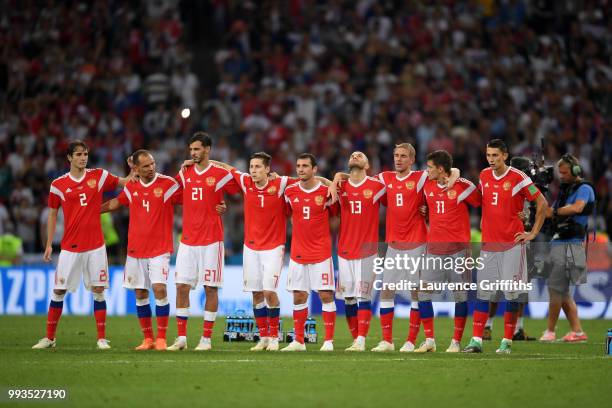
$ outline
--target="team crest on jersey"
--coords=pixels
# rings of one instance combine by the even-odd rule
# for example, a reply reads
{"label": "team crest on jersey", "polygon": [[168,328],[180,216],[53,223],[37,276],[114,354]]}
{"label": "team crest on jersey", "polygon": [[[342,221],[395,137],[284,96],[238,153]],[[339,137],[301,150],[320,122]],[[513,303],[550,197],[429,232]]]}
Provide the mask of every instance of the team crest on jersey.
{"label": "team crest on jersey", "polygon": [[508,181],[507,181],[503,183],[503,189],[506,191],[510,190],[511,186],[511,183]]}
{"label": "team crest on jersey", "polygon": [[154,189],[154,195],[159,198],[160,197],[161,197],[163,193],[163,189],[159,187]]}
{"label": "team crest on jersey", "polygon": [[87,181],[87,185],[91,188],[95,188],[96,184],[97,186],[97,181],[94,179],[90,179]]}
{"label": "team crest on jersey", "polygon": [[212,186],[214,185],[216,181],[215,177],[207,177],[206,180],[206,182],[208,186]]}
{"label": "team crest on jersey", "polygon": [[447,193],[448,198],[451,199],[451,200],[456,198],[457,196],[457,192],[454,190],[449,190]]}
{"label": "team crest on jersey", "polygon": [[407,190],[413,190],[415,186],[415,182],[413,181],[409,181],[405,183]]}
{"label": "team crest on jersey", "polygon": [[324,197],[320,195],[319,195],[315,197],[315,203],[318,205],[322,205],[324,202]]}
{"label": "team crest on jersey", "polygon": [[370,199],[372,197],[373,193],[373,191],[369,189],[367,189],[363,191],[363,194],[366,199]]}
{"label": "team crest on jersey", "polygon": [[267,193],[271,194],[275,194],[277,192],[277,188],[276,186],[272,186],[267,189]]}

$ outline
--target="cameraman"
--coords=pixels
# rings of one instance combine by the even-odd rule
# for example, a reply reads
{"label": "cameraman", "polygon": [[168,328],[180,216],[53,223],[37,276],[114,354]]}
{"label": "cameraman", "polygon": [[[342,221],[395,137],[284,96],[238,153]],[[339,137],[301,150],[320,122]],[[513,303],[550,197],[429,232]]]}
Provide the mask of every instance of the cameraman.
{"label": "cameraman", "polygon": [[546,216],[553,219],[553,236],[547,268],[550,272],[548,283],[550,300],[549,305],[548,326],[539,341],[555,341],[555,327],[562,307],[572,330],[561,339],[566,342],[583,342],[587,340],[587,336],[583,331],[578,317],[576,304],[570,292],[570,284],[581,284],[586,282],[586,259],[585,240],[587,233],[588,216],[592,213],[595,205],[595,193],[593,187],[582,179],[583,172],[577,159],[569,154],[564,154],[557,163],[559,176],[561,183],[559,195],[552,208],[547,209]]}

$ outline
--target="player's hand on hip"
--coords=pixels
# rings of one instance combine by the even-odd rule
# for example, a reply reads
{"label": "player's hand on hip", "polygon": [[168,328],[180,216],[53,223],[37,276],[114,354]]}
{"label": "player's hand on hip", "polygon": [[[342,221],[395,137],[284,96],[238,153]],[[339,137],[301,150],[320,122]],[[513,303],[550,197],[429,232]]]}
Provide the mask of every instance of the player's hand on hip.
{"label": "player's hand on hip", "polygon": [[524,233],[519,233],[515,234],[515,243],[524,242],[532,241],[535,237],[535,235],[531,233],[523,232]]}
{"label": "player's hand on hip", "polygon": [[219,215],[223,215],[227,210],[227,206],[224,200],[220,204],[216,205],[216,210]]}
{"label": "player's hand on hip", "polygon": [[46,262],[51,262],[52,248],[51,246],[47,246],[45,249],[45,251],[43,256],[43,260]]}

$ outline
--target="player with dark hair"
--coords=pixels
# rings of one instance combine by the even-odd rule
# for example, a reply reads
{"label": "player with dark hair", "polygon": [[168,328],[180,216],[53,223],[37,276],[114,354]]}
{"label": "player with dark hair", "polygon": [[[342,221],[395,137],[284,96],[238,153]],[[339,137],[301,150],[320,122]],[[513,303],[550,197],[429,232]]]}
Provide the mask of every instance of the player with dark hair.
{"label": "player with dark hair", "polygon": [[100,221],[100,211],[104,192],[111,191],[126,184],[131,178],[119,178],[102,169],[87,169],[89,149],[84,142],[76,140],[69,143],[67,151],[67,159],[70,164],[70,172],[52,181],[48,200],[49,214],[47,224],[47,241],[44,254],[44,262],[50,262],[52,253],[52,240],[55,232],[58,210],[61,205],[64,215],[65,225],[58,262],[55,275],[54,288],[48,312],[46,337],[42,338],[33,348],[39,349],[56,347],[55,333],[63,308],[63,301],[67,291],[76,292],[82,278],[86,288],[92,291],[94,302],[94,314],[97,326],[97,349],[111,349],[105,337],[106,317],[106,305],[104,289],[108,287],[108,271],[107,256]]}
{"label": "player with dark hair", "polygon": [[[452,166],[452,157],[447,151],[439,150],[428,154],[427,159],[428,180],[425,184],[424,191],[428,208],[429,228],[427,239],[427,254],[425,265],[421,272],[421,279],[426,283],[448,282],[462,284],[471,283],[471,271],[466,265],[470,250],[470,222],[468,204],[475,207],[481,205],[481,196],[475,185],[467,179],[459,178],[451,188],[446,185]],[[432,292],[420,291],[419,296],[419,306],[426,339],[414,352],[431,352],[436,350],[433,315]],[[455,303],[454,334],[447,352],[461,352],[460,345],[468,313],[467,290],[453,291]],[[446,265],[451,265],[450,270]]]}
{"label": "player with dark hair", "polygon": [[278,340],[280,315],[280,303],[277,293],[278,284],[283,265],[286,236],[286,209],[284,195],[285,188],[295,181],[285,176],[270,179],[271,156],[264,152],[258,152],[251,155],[249,162],[249,173],[242,173],[230,165],[214,161],[212,162],[230,171],[240,187],[244,197],[244,219],[243,276],[244,290],[252,292],[253,302],[253,311],[261,340],[250,350],[255,351],[267,350],[272,351],[279,350]]}
{"label": "player with dark hair", "polygon": [[206,297],[204,312],[203,334],[195,350],[210,350],[212,333],[218,307],[218,288],[222,287],[224,261],[223,224],[217,209],[223,202],[223,193],[236,194],[240,189],[230,172],[212,163],[209,159],[212,143],[210,136],[204,132],[196,132],[188,141],[189,152],[194,165],[182,168],[176,178],[182,188],[183,216],[183,232],[177,253],[176,268],[176,313],[178,337],[168,350],[173,351],[182,350],[187,347],[187,323],[189,312],[189,292],[199,284],[204,284]]}
{"label": "player with dark hair", "polygon": [[[489,166],[480,173],[479,188],[482,194],[482,247],[481,256],[484,262],[484,268],[478,272],[479,288],[473,318],[473,337],[463,352],[481,352],[483,331],[488,317],[488,303],[497,292],[482,290],[480,283],[485,280],[492,282],[512,281],[515,285],[528,283],[525,243],[534,239],[539,232],[544,221],[547,204],[544,197],[526,174],[506,164],[508,156],[508,148],[502,140],[494,139],[487,144],[486,155]],[[507,302],[504,316],[504,336],[496,352],[507,354],[511,352],[512,340],[517,320],[518,305],[516,301],[525,291],[518,289],[503,291]],[[534,224],[530,232],[525,232],[523,223],[519,215],[523,209],[525,200],[532,201],[536,200],[537,209]]]}
{"label": "player with dark hair", "polygon": [[[148,150],[138,150],[132,154],[132,161],[139,180],[127,183],[122,192],[117,197],[102,204],[102,212],[118,210],[122,205],[128,207],[130,212],[128,232],[128,244],[123,287],[135,290],[137,315],[144,337],[143,343],[134,349],[138,350],[167,350],[166,333],[168,324],[169,306],[166,286],[170,265],[170,257],[173,250],[173,219],[174,205],[180,202],[182,192],[178,183],[174,178],[157,173],[155,160]],[[156,305],[157,335],[154,341],[151,319],[152,313],[149,301],[149,289],[153,289]]]}
{"label": "player with dark hair", "polygon": [[332,257],[329,218],[338,210],[331,206],[331,200],[327,200],[328,189],[315,176],[318,169],[316,158],[311,154],[305,153],[298,156],[296,164],[296,171],[300,181],[286,188],[284,195],[287,204],[291,211],[293,229],[291,247],[291,254],[287,282],[287,290],[292,291],[294,300],[293,314],[295,335],[294,341],[280,351],[286,352],[297,351],[306,351],[304,340],[304,327],[308,314],[308,295],[311,290],[318,291],[322,304],[325,329],[325,340],[320,351],[333,351],[333,343],[336,314],[336,307],[334,297],[334,271]]}

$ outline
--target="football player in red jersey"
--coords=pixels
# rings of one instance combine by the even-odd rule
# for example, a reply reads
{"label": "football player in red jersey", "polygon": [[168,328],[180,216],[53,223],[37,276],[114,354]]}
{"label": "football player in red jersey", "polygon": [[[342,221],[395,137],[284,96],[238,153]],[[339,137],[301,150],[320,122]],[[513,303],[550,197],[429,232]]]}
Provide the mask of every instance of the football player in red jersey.
{"label": "football player in red jersey", "polygon": [[[260,341],[250,349],[256,351],[266,350],[275,351],[279,350],[278,339],[280,303],[277,293],[278,284],[283,264],[286,238],[286,205],[284,195],[286,187],[299,181],[299,179],[270,174],[271,157],[266,152],[257,152],[252,155],[249,161],[249,173],[243,173],[228,164],[212,160],[212,162],[232,172],[242,191],[244,198],[244,220],[245,230],[243,254],[243,276],[244,290],[252,292],[253,300],[253,311],[260,334]],[[318,180],[326,186],[332,182],[317,175]]]}
{"label": "football player in red jersey", "polygon": [[[506,310],[504,314],[504,337],[496,353],[510,354],[511,350],[512,340],[517,320],[518,305],[517,298],[526,291],[519,286],[528,282],[525,243],[534,239],[539,232],[544,221],[547,203],[544,197],[526,174],[506,164],[508,156],[508,148],[502,140],[494,139],[487,144],[486,155],[489,166],[480,173],[479,188],[482,194],[482,250],[480,255],[484,262],[484,268],[478,271],[479,286],[473,320],[473,338],[463,352],[481,352],[483,331],[488,317],[488,303],[497,291],[481,288],[481,282],[485,281],[501,284],[512,282],[509,290],[503,290],[506,300]],[[536,201],[537,210],[534,224],[530,232],[525,232],[523,223],[520,217],[525,201]]]}
{"label": "football player in red jersey", "polygon": [[[394,259],[398,257],[418,260],[425,253],[427,230],[424,216],[418,209],[426,204],[422,189],[427,179],[427,172],[422,170],[412,170],[416,157],[415,148],[409,143],[402,143],[395,146],[394,153],[394,171],[382,171],[377,178],[386,185],[386,197],[383,197],[382,203],[387,206],[386,217],[386,234],[385,241],[388,245],[386,258]],[[396,350],[393,341],[393,327],[395,290],[388,289],[387,286],[405,281],[417,284],[420,271],[397,267],[385,270],[382,277],[383,285],[380,301],[380,317],[383,339],[372,351],[385,352]],[[409,331],[405,342],[399,352],[412,352],[415,348],[414,344],[420,328],[420,315],[416,290],[411,295],[412,300],[411,305]],[[357,338],[357,303],[345,302],[345,313],[354,338]],[[334,202],[338,199],[337,190],[339,181],[348,179],[347,173],[338,173],[330,187],[330,194]],[[450,187],[459,176],[458,169],[453,168],[448,183]]]}
{"label": "football player in red jersey", "polygon": [[[118,197],[106,202],[102,206],[102,212],[118,210],[122,205],[128,207],[130,213],[128,233],[128,245],[123,287],[135,290],[137,314],[144,337],[143,343],[134,349],[139,350],[166,350],[166,331],[168,323],[169,307],[166,286],[170,265],[170,257],[173,250],[173,219],[174,205],[180,202],[182,192],[178,183],[174,178],[157,173],[154,157],[146,150],[139,150],[132,154],[132,161],[139,179],[128,183]],[[157,335],[154,341],[151,319],[152,312],[149,302],[149,289],[153,289],[156,305]]]}
{"label": "football player in red jersey", "polygon": [[218,307],[218,288],[222,287],[224,261],[223,224],[216,207],[222,204],[225,193],[234,194],[238,193],[240,188],[229,171],[212,163],[209,159],[212,143],[210,136],[204,132],[196,132],[188,141],[191,158],[196,165],[181,169],[176,178],[182,188],[183,218],[183,232],[177,253],[176,268],[176,286],[177,290],[176,311],[178,337],[168,350],[172,351],[183,350],[187,347],[187,323],[189,312],[189,292],[199,284],[204,284],[206,296],[204,311],[203,333],[199,343],[195,350],[204,351],[212,349],[211,338]]}
{"label": "football player in red jersey", "polygon": [[271,158],[267,153],[259,152],[251,156],[249,162],[249,173],[244,173],[227,164],[215,161],[212,162],[230,171],[240,187],[244,197],[244,219],[243,276],[244,290],[252,292],[253,300],[253,311],[260,335],[260,341],[250,349],[256,351],[266,350],[271,351],[279,351],[278,339],[280,306],[277,289],[283,264],[286,238],[286,207],[284,193],[287,186],[297,181],[285,176],[270,179]]}
{"label": "football player in red jersey", "polygon": [[342,298],[350,305],[357,301],[357,327],[349,327],[352,333],[356,333],[352,344],[345,351],[365,351],[365,342],[369,329],[371,318],[371,307],[372,293],[375,275],[373,270],[374,260],[378,254],[378,239],[379,213],[380,203],[386,192],[385,185],[379,179],[367,176],[366,172],[369,168],[369,160],[362,152],[356,151],[350,155],[348,165],[350,173],[348,179],[340,182],[338,186],[338,193],[341,212],[338,244],[339,270],[337,289],[338,297]]}
{"label": "football player in red jersey", "polygon": [[[459,178],[451,188],[445,184],[450,175],[452,164],[452,157],[447,151],[439,150],[427,155],[428,180],[425,184],[424,191],[428,208],[429,224],[426,264],[421,271],[421,279],[425,284],[438,283],[471,284],[471,270],[475,265],[469,256],[470,250],[470,220],[468,205],[478,208],[481,204],[481,194],[473,183],[467,179]],[[432,300],[432,293],[438,291],[419,291],[419,308],[426,339],[414,352],[431,352],[436,350]],[[453,291],[455,303],[454,334],[447,352],[459,352],[468,312],[467,297],[467,289]]]}
{"label": "football player in red jersey", "polygon": [[334,276],[329,218],[337,212],[337,208],[332,206],[331,201],[327,199],[328,187],[324,186],[315,176],[317,169],[316,159],[312,154],[304,153],[297,157],[296,170],[300,182],[286,188],[284,196],[291,213],[293,230],[292,235],[290,260],[287,283],[287,290],[292,291],[294,299],[294,309],[293,313],[295,336],[294,341],[280,351],[306,351],[304,340],[304,325],[308,315],[308,296],[311,290],[317,291],[322,303],[323,317],[325,328],[325,340],[320,351],[333,351],[333,342],[336,314],[336,307],[334,297]]}
{"label": "football player in red jersey", "polygon": [[82,278],[86,288],[92,291],[94,302],[94,314],[97,326],[97,349],[111,349],[105,337],[106,315],[106,305],[104,289],[108,287],[108,268],[106,251],[100,221],[100,211],[102,203],[103,193],[124,186],[131,178],[119,178],[102,169],[87,169],[89,149],[84,142],[76,140],[69,143],[66,157],[70,164],[70,172],[52,181],[48,202],[50,208],[47,225],[47,240],[44,256],[44,262],[50,262],[52,253],[52,239],[55,232],[58,210],[61,205],[64,215],[65,225],[55,277],[55,282],[47,320],[47,334],[32,349],[54,348],[56,344],[55,336],[57,325],[62,313],[66,291],[75,292]]}

